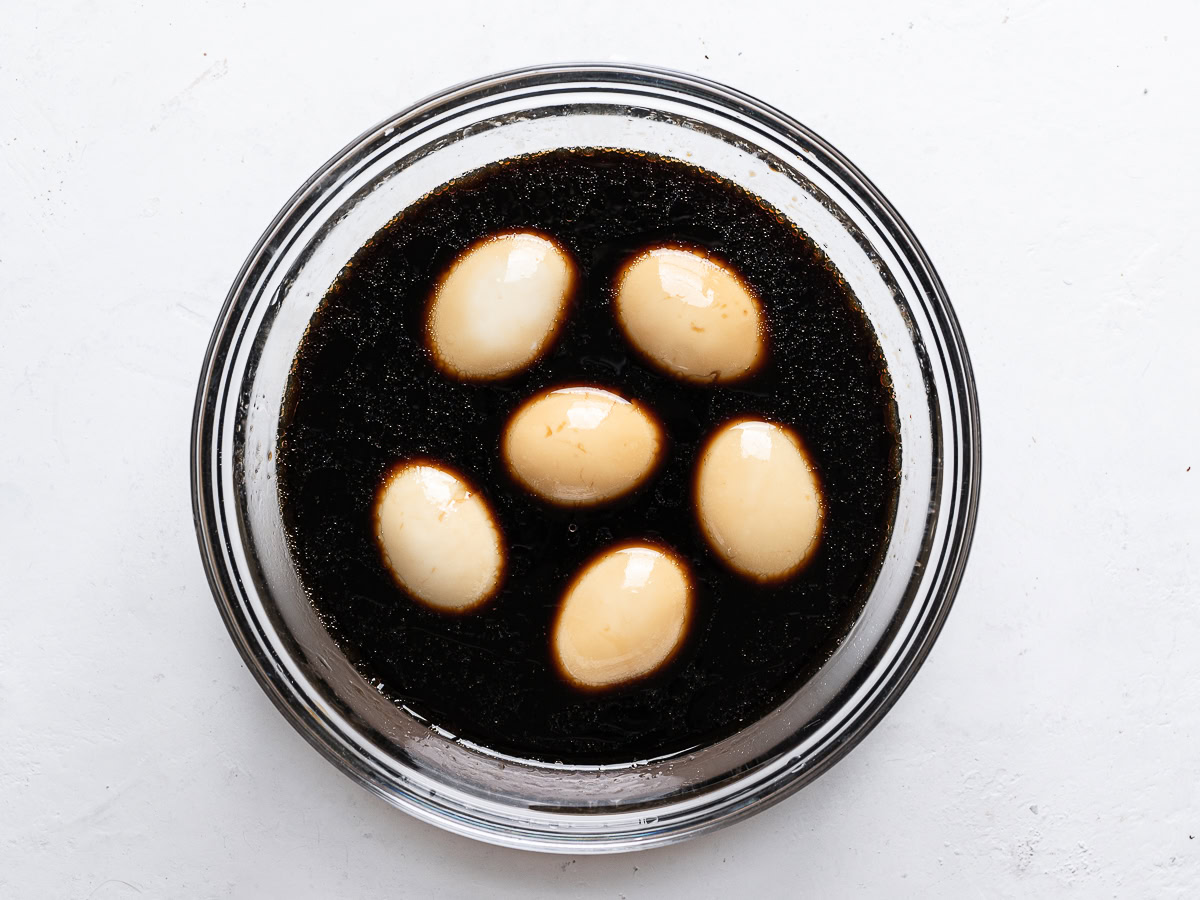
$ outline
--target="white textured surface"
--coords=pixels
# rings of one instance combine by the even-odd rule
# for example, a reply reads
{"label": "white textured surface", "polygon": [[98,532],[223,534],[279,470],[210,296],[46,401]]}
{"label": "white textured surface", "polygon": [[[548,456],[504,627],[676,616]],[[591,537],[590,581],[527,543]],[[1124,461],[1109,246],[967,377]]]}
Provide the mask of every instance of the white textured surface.
{"label": "white textured surface", "polygon": [[[385,3],[304,8],[288,3],[9,3],[0,32],[0,897],[10,898],[511,897],[1167,897],[1200,895],[1200,321],[1196,281],[1200,187],[1200,9],[1192,3],[822,3],[803,19],[796,4],[638,3]],[[984,496],[975,549],[957,605],[928,664],[885,722],[814,787],[740,826],[663,851],[604,859],[544,857],[476,845],[416,823],[369,796],[316,756],[277,714],[240,663],[210,601],[195,547],[187,494],[186,443],[195,380],[214,316],[245,254],[288,195],[325,159],[374,121],[449,83],[519,64],[569,58],[629,59],[687,69],[732,83],[797,115],[854,159],[895,203],[927,246],[955,301],[975,360],[985,432]]]}

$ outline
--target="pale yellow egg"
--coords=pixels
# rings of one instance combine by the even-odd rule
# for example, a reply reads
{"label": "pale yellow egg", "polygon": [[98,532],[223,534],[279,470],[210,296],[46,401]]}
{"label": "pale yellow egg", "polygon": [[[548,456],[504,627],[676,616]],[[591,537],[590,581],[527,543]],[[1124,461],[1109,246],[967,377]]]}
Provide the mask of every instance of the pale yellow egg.
{"label": "pale yellow egg", "polygon": [[624,494],[642,482],[658,461],[662,444],[660,427],[641,406],[611,391],[585,385],[556,389],[536,396],[519,408],[506,425],[501,450],[514,477],[527,489],[545,499],[565,505],[584,505],[608,500]]}
{"label": "pale yellow egg", "polygon": [[725,425],[707,442],[698,465],[695,490],[698,520],[713,550],[734,570],[757,581],[770,581],[785,577],[801,569],[819,544],[824,512],[819,479],[797,436],[776,424],[758,420],[742,420]]}
{"label": "pale yellow egg", "polygon": [[503,232],[475,244],[454,260],[435,291],[427,319],[428,343],[437,364],[447,374],[466,380],[484,380],[508,376],[530,365],[545,352],[562,324],[575,278],[575,266],[566,251],[552,239],[532,232]]}
{"label": "pale yellow egg", "polygon": [[756,296],[733,269],[699,252],[664,245],[637,254],[621,271],[616,284],[615,305],[617,318],[632,344],[653,364],[673,376],[696,382],[728,382],[747,376],[757,367],[765,353],[764,319]]}
{"label": "pale yellow egg", "polygon": [[607,550],[585,567],[566,590],[552,634],[552,651],[562,674],[576,686],[593,689],[610,688],[650,674],[667,662],[684,640],[691,613],[692,591],[690,580],[683,563],[665,549],[647,544],[631,544]]}
{"label": "pale yellow egg", "polygon": [[391,471],[378,492],[375,509],[375,533],[384,562],[397,581],[411,595],[428,606],[445,612],[464,612],[477,607],[490,598],[500,583],[505,557],[499,529],[485,500],[455,473],[425,461],[400,465]]}

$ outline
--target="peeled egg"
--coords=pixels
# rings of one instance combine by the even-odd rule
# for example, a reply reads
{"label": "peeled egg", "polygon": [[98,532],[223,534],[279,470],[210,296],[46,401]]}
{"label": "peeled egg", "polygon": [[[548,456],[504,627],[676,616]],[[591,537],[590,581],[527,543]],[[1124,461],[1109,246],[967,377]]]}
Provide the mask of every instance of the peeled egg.
{"label": "peeled egg", "polygon": [[732,569],[757,581],[771,581],[793,574],[807,561],[819,543],[823,516],[823,503],[818,478],[797,436],[777,424],[759,420],[742,420],[725,425],[709,440],[698,465],[696,484],[696,504],[700,525],[712,547]]}
{"label": "peeled egg", "polygon": [[672,246],[661,246],[639,253],[624,268],[617,282],[615,301],[617,317],[632,344],[656,366],[677,377],[696,382],[728,382],[752,373],[765,353],[763,318],[758,299],[733,270],[699,252]]}
{"label": "peeled egg", "polygon": [[466,380],[483,380],[508,376],[531,364],[544,352],[556,334],[564,318],[575,275],[574,265],[566,251],[550,238],[531,232],[506,232],[489,237],[465,250],[451,265],[435,292],[427,320],[428,342],[437,365],[447,374]]}
{"label": "peeled egg", "polygon": [[585,567],[566,590],[552,634],[552,652],[563,675],[577,686],[591,689],[612,687],[648,675],[664,664],[677,650],[686,632],[692,603],[690,579],[683,564],[670,552],[650,544],[631,544],[607,550]]}
{"label": "peeled egg", "polygon": [[525,488],[547,500],[566,505],[584,505],[612,499],[636,487],[651,471],[659,458],[662,441],[660,427],[641,406],[615,393],[595,387],[579,386],[556,389],[537,395],[517,410],[505,428],[501,449],[512,474]]}
{"label": "peeled egg", "polygon": [[485,500],[454,473],[431,463],[404,463],[391,470],[377,494],[375,510],[375,533],[385,564],[400,585],[422,603],[440,611],[465,612],[482,604],[495,592],[501,578],[504,556],[499,529]]}

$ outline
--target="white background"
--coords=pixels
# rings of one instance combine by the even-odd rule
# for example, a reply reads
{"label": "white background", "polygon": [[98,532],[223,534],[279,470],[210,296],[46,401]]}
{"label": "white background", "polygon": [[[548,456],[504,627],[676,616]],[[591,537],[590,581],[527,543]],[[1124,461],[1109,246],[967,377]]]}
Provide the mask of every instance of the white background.
{"label": "white background", "polygon": [[[547,897],[1200,897],[1200,296],[1196,284],[1200,239],[1200,9],[1194,3],[957,2],[770,4],[716,2],[390,3],[24,3],[9,0],[0,19],[0,898]],[[216,312],[246,253],[289,194],[332,153],[375,121],[448,84],[521,64],[582,58],[640,61],[689,70],[733,84],[795,114],[856,161],[907,218],[937,264],[960,315],[978,376],[985,439],[982,507],[973,555],[955,608],[929,661],[891,714],[849,757],[809,789],[742,825],[665,850],[607,858],[550,857],[497,849],[443,834],[383,805],[320,759],[277,714],[240,662],[211,602],[195,545],[188,497],[187,442],[195,382]]]}

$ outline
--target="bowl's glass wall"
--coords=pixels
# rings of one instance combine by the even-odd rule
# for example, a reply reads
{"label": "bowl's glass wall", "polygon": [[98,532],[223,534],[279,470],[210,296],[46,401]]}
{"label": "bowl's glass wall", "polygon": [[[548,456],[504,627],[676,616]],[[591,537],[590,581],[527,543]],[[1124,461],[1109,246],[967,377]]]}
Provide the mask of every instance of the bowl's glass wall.
{"label": "bowl's glass wall", "polygon": [[[671,841],[730,820],[805,783],[838,758],[885,710],[925,655],[952,598],[969,543],[977,491],[977,417],[968,363],[940,285],[919,247],[873,188],[818,138],[749,98],[685,76],[633,68],[560,67],[500,76],[448,92],[386,122],[347,148],[295,196],[256,248],[234,288],[213,339],[198,397],[193,469],[198,529],[214,592],[242,653],[276,703],[315,745],[356,777],[407,811],[458,831],[502,843],[575,852],[623,849]],[[441,184],[497,159],[546,149],[587,146],[625,148],[685,159],[749,188],[795,221],[823,248],[850,284],[877,332],[892,377],[901,426],[902,472],[896,520],[882,570],[852,633],[819,673],[779,708],[751,727],[715,745],[684,755],[613,766],[552,766],[505,758],[428,727],[380,695],[348,664],[316,618],[294,571],[280,516],[274,458],[281,403],[292,360],[315,308],[347,259],[398,211]]]}

